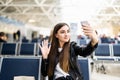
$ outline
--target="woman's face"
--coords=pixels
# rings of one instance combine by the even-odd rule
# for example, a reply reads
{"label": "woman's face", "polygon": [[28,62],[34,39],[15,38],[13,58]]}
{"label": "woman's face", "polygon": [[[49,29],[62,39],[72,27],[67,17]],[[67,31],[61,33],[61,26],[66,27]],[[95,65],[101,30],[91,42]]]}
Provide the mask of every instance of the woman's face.
{"label": "woman's face", "polygon": [[70,30],[68,26],[66,25],[64,25],[64,26],[60,28],[56,34],[56,38],[58,38],[59,42],[62,43],[68,42],[70,39]]}

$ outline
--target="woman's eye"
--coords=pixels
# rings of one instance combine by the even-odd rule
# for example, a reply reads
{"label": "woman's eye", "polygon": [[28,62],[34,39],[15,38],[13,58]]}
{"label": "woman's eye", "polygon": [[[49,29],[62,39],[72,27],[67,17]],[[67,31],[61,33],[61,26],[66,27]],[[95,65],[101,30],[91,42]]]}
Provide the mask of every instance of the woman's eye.
{"label": "woman's eye", "polygon": [[62,31],[59,33],[64,33],[66,31]]}
{"label": "woman's eye", "polygon": [[71,31],[69,30],[65,31],[60,31],[60,33],[69,33]]}

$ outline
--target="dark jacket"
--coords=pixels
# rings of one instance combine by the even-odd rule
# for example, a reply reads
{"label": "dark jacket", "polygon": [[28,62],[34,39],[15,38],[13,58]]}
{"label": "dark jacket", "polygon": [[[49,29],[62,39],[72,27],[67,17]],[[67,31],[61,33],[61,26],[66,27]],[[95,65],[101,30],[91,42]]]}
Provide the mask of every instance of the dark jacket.
{"label": "dark jacket", "polygon": [[[93,47],[92,47],[90,42],[86,47],[81,47],[78,45],[76,44],[78,43],[72,42],[71,41],[70,52],[70,58],[69,63],[70,61],[70,66],[69,70],[70,68],[69,73],[73,78],[75,80],[83,80],[83,77],[77,63],[77,59],[78,55],[85,57],[91,54],[92,54],[92,53],[95,49],[96,47],[97,49],[97,45],[99,44],[97,44]],[[48,68],[47,70],[48,64],[48,60],[46,59],[42,59],[41,70],[41,72],[43,76],[47,76],[47,72]],[[49,80],[53,80],[54,78],[53,79],[54,76],[55,75],[51,76],[51,78],[49,75],[49,78],[48,76]],[[58,59],[57,57],[56,59]]]}
{"label": "dark jacket", "polygon": [[3,42],[5,43],[8,42],[2,39],[0,39],[0,42]]}

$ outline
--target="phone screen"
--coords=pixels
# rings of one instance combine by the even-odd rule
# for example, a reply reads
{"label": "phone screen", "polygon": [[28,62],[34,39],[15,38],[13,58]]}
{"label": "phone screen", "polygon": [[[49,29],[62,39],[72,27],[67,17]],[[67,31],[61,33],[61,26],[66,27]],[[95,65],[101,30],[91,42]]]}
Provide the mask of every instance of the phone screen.
{"label": "phone screen", "polygon": [[84,27],[86,26],[84,25],[89,25],[88,21],[81,21],[81,26]]}

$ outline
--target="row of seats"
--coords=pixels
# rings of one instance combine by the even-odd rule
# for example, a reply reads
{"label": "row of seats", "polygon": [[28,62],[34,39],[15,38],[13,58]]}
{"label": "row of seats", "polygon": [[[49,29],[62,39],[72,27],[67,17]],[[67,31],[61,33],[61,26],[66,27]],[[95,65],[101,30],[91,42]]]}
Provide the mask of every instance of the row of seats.
{"label": "row of seats", "polygon": [[109,73],[108,72],[108,67],[107,69],[108,65],[106,65],[110,63],[113,64],[119,64],[120,62],[120,44],[99,44],[97,48],[94,52],[93,55],[94,68],[99,74],[99,72],[105,74]]}
{"label": "row of seats", "polygon": [[[0,55],[33,55],[31,56],[35,55],[33,56],[41,55],[41,51],[38,45],[39,44],[41,43],[1,43],[0,51]],[[120,60],[119,57],[120,59],[120,44],[99,44],[96,50],[94,51],[93,56],[94,59],[103,59],[116,60]]]}
{"label": "row of seats", "polygon": [[40,49],[38,45],[40,43],[1,43],[0,54],[3,55],[33,55],[31,56],[36,55],[34,56],[38,55],[41,55],[41,53]]}
{"label": "row of seats", "polygon": [[[39,57],[26,57],[28,58],[24,57],[20,57],[16,56],[17,57],[0,57],[0,80],[14,80],[14,77],[17,76],[32,76],[36,79],[34,80],[41,80],[42,77],[40,72],[41,68],[41,59],[40,55]],[[89,59],[85,58],[79,58],[78,61],[79,65],[80,63],[79,67],[81,68],[83,76],[84,76],[84,80],[90,80],[90,73],[91,75],[90,70],[90,66]]]}
{"label": "row of seats", "polygon": [[[120,44],[120,41],[116,40],[109,39],[108,41],[104,42],[100,42],[101,44],[105,44],[103,43],[108,44]],[[91,40],[89,39],[77,39],[78,43],[81,45],[85,45]]]}
{"label": "row of seats", "polygon": [[[1,43],[0,46],[0,80],[14,80],[12,79],[16,76],[34,76],[35,78],[35,80],[42,80],[40,79],[44,77],[42,77],[40,72],[41,68],[41,53],[40,49],[38,45],[40,43]],[[80,64],[79,66],[81,69],[83,73],[82,73],[84,77],[84,80],[90,80],[90,71],[91,73],[90,66],[90,60],[86,58],[78,58],[78,63]],[[4,56],[4,55],[8,55],[6,56],[8,57]],[[7,56],[9,55],[11,55],[11,56]],[[21,57],[22,56],[24,57]],[[31,57],[28,57],[29,56]]]}
{"label": "row of seats", "polygon": [[[41,78],[40,71],[41,61],[41,54],[40,50],[38,46],[39,43],[1,43],[0,50],[0,54],[3,55],[32,55],[31,57],[27,57],[26,59],[26,56],[22,57],[15,56],[5,57],[0,57],[0,80],[13,80],[13,77],[16,76],[34,76],[35,78],[35,80],[40,80]],[[107,61],[115,60],[120,61],[120,45],[118,44],[99,44],[97,48],[94,52],[93,57],[93,59],[100,60],[109,60]],[[84,59],[78,58],[78,61],[80,65],[82,72],[83,72],[84,80],[90,80],[90,73],[91,75],[90,64],[89,59]],[[40,56],[36,56],[36,55],[40,55]],[[35,69],[35,73],[34,71]],[[34,58],[31,58],[32,57]]]}
{"label": "row of seats", "polygon": [[120,44],[99,44],[96,50],[94,51],[93,58],[97,60],[111,60],[120,61]]}
{"label": "row of seats", "polygon": [[7,57],[5,58],[1,57],[0,72],[0,80],[14,80],[14,77],[17,76],[32,76],[36,79],[34,80],[40,80],[40,69],[41,63],[40,65],[41,59],[36,57],[37,58],[24,58],[26,57],[22,58],[24,57],[20,58],[21,57],[17,58],[19,57]]}

